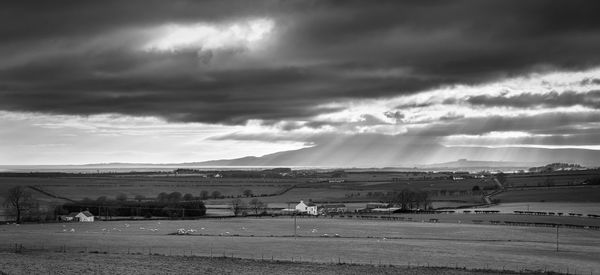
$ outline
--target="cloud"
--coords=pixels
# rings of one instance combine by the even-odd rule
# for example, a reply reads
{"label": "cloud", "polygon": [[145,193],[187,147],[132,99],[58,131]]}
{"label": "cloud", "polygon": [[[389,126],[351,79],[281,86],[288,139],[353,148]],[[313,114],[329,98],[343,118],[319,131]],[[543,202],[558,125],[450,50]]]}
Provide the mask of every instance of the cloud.
{"label": "cloud", "polygon": [[[552,134],[557,131],[566,127],[573,127],[573,126],[598,128],[598,123],[600,123],[600,112],[567,113],[545,113],[527,116],[499,116],[473,117],[463,118],[427,124],[423,126],[409,126],[406,135],[413,136],[426,136],[441,137],[455,135],[481,135],[493,132],[514,132],[518,131],[529,132],[543,131],[548,134]],[[570,133],[576,133],[577,129],[571,128]]]}
{"label": "cloud", "polygon": [[[600,64],[600,21],[596,13],[600,5],[594,1],[497,1],[485,3],[474,1],[429,1],[425,2],[383,1],[376,4],[359,1],[251,1],[111,1],[102,3],[73,1],[31,5],[27,2],[0,4],[0,59],[0,110],[82,115],[114,113],[136,116],[158,116],[172,121],[216,123],[244,125],[250,120],[310,120],[316,116],[338,111],[324,106],[328,103],[348,100],[379,99],[414,94],[444,86],[485,83],[509,77],[551,70],[583,70]],[[255,28],[257,18],[269,18],[272,27]],[[567,95],[558,95],[544,103],[569,102]],[[237,51],[249,48],[263,38],[269,41],[258,49]],[[500,99],[476,98],[483,105]],[[514,97],[513,102],[529,100]]]}
{"label": "cloud", "polygon": [[405,115],[399,111],[387,111],[383,113],[387,118],[394,119],[397,123],[401,122]]}
{"label": "cloud", "polygon": [[592,91],[585,93],[579,93],[568,91],[560,93],[554,91],[543,94],[538,94],[524,93],[512,96],[496,96],[480,95],[468,97],[465,101],[472,105],[493,106],[500,106],[524,108],[529,108],[538,106],[551,107],[555,107],[574,106],[578,105],[593,108],[600,108],[600,91]]}
{"label": "cloud", "polygon": [[190,25],[183,25],[171,24],[156,30],[159,34],[145,45],[144,49],[150,51],[168,51],[172,52],[193,49],[191,50],[206,51],[225,49],[245,49],[251,47],[252,44],[264,39],[273,29],[274,21],[267,19],[255,19],[237,23],[233,23],[222,26],[203,23],[199,23]]}

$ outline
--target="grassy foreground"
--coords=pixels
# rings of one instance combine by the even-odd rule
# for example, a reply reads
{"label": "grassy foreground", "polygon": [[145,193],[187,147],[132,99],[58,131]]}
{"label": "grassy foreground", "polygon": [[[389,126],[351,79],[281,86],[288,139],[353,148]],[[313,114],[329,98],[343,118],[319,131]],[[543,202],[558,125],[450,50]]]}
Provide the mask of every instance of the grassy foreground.
{"label": "grassy foreground", "polygon": [[[556,251],[556,229],[543,227],[522,227],[452,223],[408,222],[373,220],[315,218],[297,219],[296,225],[291,218],[237,218],[230,219],[175,220],[171,221],[117,221],[86,223],[76,223],[0,225],[0,252],[16,252],[16,245],[22,245],[25,253],[65,251],[74,256],[96,252],[108,255],[118,254],[127,257],[132,254],[146,255],[151,254],[179,256],[223,256],[256,260],[265,259],[302,261],[308,264],[354,263],[367,264],[391,264],[399,266],[427,266],[464,267],[468,269],[519,270],[543,270],[584,274],[597,273],[600,268],[600,231],[579,229],[561,228],[559,234],[560,249]],[[170,235],[179,229],[194,230],[192,235]],[[83,267],[95,261],[81,261]],[[298,238],[292,237],[296,230]],[[35,258],[28,262],[38,262]],[[470,215],[455,214],[462,217]]]}
{"label": "grassy foreground", "polygon": [[[423,274],[428,275],[447,274],[451,275],[474,274],[517,274],[513,271],[481,270],[471,270],[430,267],[384,266],[347,264],[328,264],[259,260],[230,258],[189,257],[183,256],[102,254],[37,252],[24,254],[8,253],[0,253],[0,274]],[[525,271],[518,274],[541,274],[541,271]]]}

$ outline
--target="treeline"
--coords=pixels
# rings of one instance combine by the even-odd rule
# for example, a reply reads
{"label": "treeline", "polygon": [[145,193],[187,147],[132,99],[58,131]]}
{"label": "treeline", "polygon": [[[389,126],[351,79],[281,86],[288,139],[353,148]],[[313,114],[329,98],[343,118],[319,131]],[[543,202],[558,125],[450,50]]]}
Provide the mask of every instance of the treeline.
{"label": "treeline", "polygon": [[293,176],[296,174],[289,168],[278,168],[263,170],[232,170],[214,171],[210,171],[195,169],[183,168],[172,171],[176,174],[194,174],[203,175],[207,177],[237,178],[284,178]]}
{"label": "treeline", "polygon": [[399,192],[394,192],[390,202],[404,210],[422,209],[426,210],[430,208],[430,202],[429,195],[427,191],[416,191],[408,189],[404,189]]}
{"label": "treeline", "polygon": [[129,200],[120,195],[114,201],[103,196],[95,200],[85,199],[79,202],[63,204],[59,210],[63,215],[72,212],[76,212],[86,210],[90,211],[93,215],[108,218],[117,216],[124,217],[142,216],[147,218],[152,217],[164,217],[175,218],[198,217],[206,215],[206,208],[204,202],[195,198],[185,198],[190,200],[184,200],[180,193],[175,192],[164,195],[159,195],[155,200],[137,197],[135,201]]}
{"label": "treeline", "polygon": [[381,201],[384,201],[394,206],[401,208],[401,210],[406,210],[423,209],[425,210],[430,208],[430,196],[429,192],[425,191],[417,191],[409,189],[404,189],[400,191],[391,191],[386,193],[380,192],[367,193],[367,197],[377,198]]}
{"label": "treeline", "polygon": [[28,177],[45,178],[68,177],[80,177],[99,176],[103,176],[107,177],[127,175],[132,176],[138,175],[142,176],[155,175],[168,175],[173,172],[157,171],[146,171],[142,172],[132,171],[126,172],[104,171],[89,171],[87,172],[1,172],[0,177]]}

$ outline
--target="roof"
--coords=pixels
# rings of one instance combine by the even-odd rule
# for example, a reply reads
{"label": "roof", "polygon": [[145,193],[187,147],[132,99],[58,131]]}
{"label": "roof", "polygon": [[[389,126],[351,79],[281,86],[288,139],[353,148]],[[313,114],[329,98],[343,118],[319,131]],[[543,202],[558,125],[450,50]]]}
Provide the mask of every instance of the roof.
{"label": "roof", "polygon": [[317,205],[311,202],[310,202],[305,205],[307,206],[315,206]]}
{"label": "roof", "polygon": [[87,217],[93,217],[93,213],[92,215],[89,211],[85,211],[81,212],[83,214]]}
{"label": "roof", "polygon": [[70,217],[75,217],[81,213],[82,214],[87,217],[93,217],[93,213],[92,215],[89,211],[83,211],[79,212],[72,212],[67,215]]}

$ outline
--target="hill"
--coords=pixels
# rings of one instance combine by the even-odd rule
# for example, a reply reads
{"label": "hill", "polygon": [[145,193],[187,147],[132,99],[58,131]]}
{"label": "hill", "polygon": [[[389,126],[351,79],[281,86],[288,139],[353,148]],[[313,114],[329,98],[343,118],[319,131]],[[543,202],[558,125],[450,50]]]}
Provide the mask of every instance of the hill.
{"label": "hill", "polygon": [[[406,142],[387,137],[374,140],[362,137],[356,137],[339,141],[333,141],[302,149],[275,153],[259,157],[249,157],[192,163],[187,165],[210,166],[314,166],[337,167],[454,167],[521,167],[526,168],[553,162],[578,163],[588,167],[595,167],[600,166],[600,151],[596,150],[576,149],[557,149],[522,147],[501,147],[497,148],[481,147],[450,147],[432,143]],[[484,161],[466,161],[466,159],[477,160],[486,160]],[[465,159],[462,161],[455,161],[458,159]]]}

